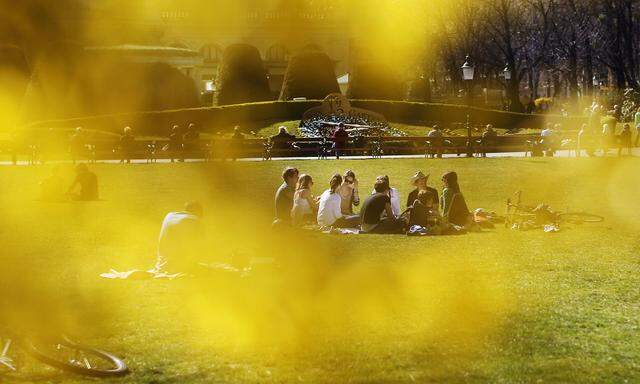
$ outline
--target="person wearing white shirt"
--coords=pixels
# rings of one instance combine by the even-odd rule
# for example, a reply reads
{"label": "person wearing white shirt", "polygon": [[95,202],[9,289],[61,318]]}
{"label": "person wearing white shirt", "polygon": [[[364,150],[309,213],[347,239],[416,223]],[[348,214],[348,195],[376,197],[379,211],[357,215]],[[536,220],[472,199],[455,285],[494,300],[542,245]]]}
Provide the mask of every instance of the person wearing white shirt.
{"label": "person wearing white shirt", "polygon": [[197,266],[197,262],[204,256],[204,233],[201,221],[203,214],[202,206],[196,202],[190,202],[185,205],[184,211],[168,213],[165,217],[162,224],[159,236],[156,269],[161,270],[168,264],[172,270],[183,272],[191,270]]}
{"label": "person wearing white shirt", "polygon": [[322,227],[349,228],[354,228],[360,226],[360,217],[357,215],[344,216],[342,213],[341,206],[342,199],[337,190],[342,183],[343,179],[338,173],[332,176],[330,183],[330,189],[327,190],[320,196],[319,205],[317,216],[317,222]]}
{"label": "person wearing white shirt", "polygon": [[[389,194],[391,202],[391,206],[393,214],[397,219],[401,214],[401,204],[400,193],[396,188],[390,187],[389,190]],[[389,178],[386,174],[382,176],[378,176],[375,180],[385,180],[389,185]],[[374,189],[371,194],[373,195],[377,192]],[[383,212],[383,218],[386,213],[387,212]]]}

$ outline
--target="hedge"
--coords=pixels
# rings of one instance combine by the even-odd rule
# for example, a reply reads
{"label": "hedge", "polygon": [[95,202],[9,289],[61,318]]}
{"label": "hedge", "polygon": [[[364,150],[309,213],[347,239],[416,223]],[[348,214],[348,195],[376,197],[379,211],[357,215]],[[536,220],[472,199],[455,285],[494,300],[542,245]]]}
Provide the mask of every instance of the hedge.
{"label": "hedge", "polygon": [[349,85],[347,93],[347,97],[354,99],[400,100],[403,100],[403,85],[398,76],[390,67],[382,63],[372,62],[366,62],[357,64],[349,80]]}
{"label": "hedge", "polygon": [[217,105],[223,105],[261,101],[270,99],[271,95],[266,71],[259,52],[256,47],[246,44],[235,44],[226,48],[223,54],[222,61],[218,68],[218,72],[216,80],[217,98]]}
{"label": "hedge", "polygon": [[[167,135],[172,124],[185,125],[193,121],[204,131],[214,131],[231,129],[235,124],[246,127],[257,123],[283,121],[300,119],[305,110],[322,104],[319,100],[308,101],[275,101],[241,104],[214,107],[107,115],[72,119],[44,121],[29,125],[25,128],[37,129],[48,128],[69,128],[80,126],[90,129],[121,133],[122,126],[132,126],[136,134]],[[566,117],[547,115],[531,115],[476,108],[468,108],[464,106],[443,104],[371,100],[353,100],[353,106],[381,113],[391,122],[410,124],[418,124],[437,123],[445,125],[455,123],[464,123],[469,112],[473,124],[492,124],[498,128],[542,128],[546,122],[559,122],[570,128],[576,128],[588,119],[581,117]]]}
{"label": "hedge", "polygon": [[297,97],[303,97],[309,99],[324,99],[328,94],[340,92],[338,83],[335,74],[332,61],[325,53],[314,51],[304,51],[290,58],[286,71],[280,96],[280,100],[290,100]]}

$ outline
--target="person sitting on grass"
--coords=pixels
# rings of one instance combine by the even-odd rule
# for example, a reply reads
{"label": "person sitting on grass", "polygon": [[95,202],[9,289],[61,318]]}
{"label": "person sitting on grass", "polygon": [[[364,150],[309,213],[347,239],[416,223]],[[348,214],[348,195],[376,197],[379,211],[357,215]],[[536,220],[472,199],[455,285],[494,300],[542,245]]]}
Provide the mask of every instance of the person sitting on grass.
{"label": "person sitting on grass", "polygon": [[189,202],[185,204],[183,211],[171,212],[166,215],[162,223],[158,241],[157,258],[155,269],[158,271],[166,269],[167,264],[172,271],[179,272],[186,272],[193,271],[197,266],[198,261],[200,261],[205,254],[204,239],[204,231],[202,223],[203,212],[203,208],[201,204],[197,202]]}
{"label": "person sitting on grass", "polygon": [[49,176],[42,181],[41,180],[40,187],[41,192],[40,196],[43,201],[60,201],[65,200],[65,192],[64,187],[63,180],[61,176],[61,169],[59,165],[56,165],[51,168],[51,172]]}
{"label": "person sitting on grass", "polygon": [[314,184],[311,175],[304,174],[299,177],[296,187],[296,190],[294,195],[293,206],[291,213],[292,223],[297,226],[315,222],[316,215],[318,209],[317,200],[311,192],[311,188]]}
{"label": "person sitting on grass", "polygon": [[342,214],[346,216],[353,215],[354,213],[353,207],[358,206],[360,202],[358,190],[358,182],[355,174],[352,170],[347,170],[344,174],[342,184],[338,187],[337,192],[341,198],[341,210]]}
{"label": "person sitting on grass", "polygon": [[393,212],[392,207],[388,179],[380,178],[376,180],[374,187],[375,193],[367,198],[363,204],[361,211],[362,225],[361,223],[362,232],[376,234],[400,234],[405,232],[405,222],[397,218]]}
{"label": "person sitting on grass", "polygon": [[291,224],[291,213],[293,206],[295,187],[299,177],[299,173],[298,169],[291,167],[287,167],[283,172],[282,177],[284,181],[282,185],[277,189],[275,196],[275,214],[276,216],[273,225],[286,224]]}
{"label": "person sitting on grass", "polygon": [[441,203],[443,215],[447,222],[460,227],[469,227],[472,223],[472,215],[468,208],[463,195],[459,187],[457,173],[452,171],[443,174],[442,180],[444,185],[444,187],[441,198]]}
{"label": "person sitting on grass", "polygon": [[360,217],[357,215],[353,215],[347,216],[343,215],[341,208],[341,196],[337,191],[340,187],[343,181],[342,176],[336,174],[332,176],[330,183],[330,189],[326,190],[320,197],[318,207],[317,222],[322,227],[347,228],[357,228],[360,224]]}
{"label": "person sitting on grass", "polygon": [[[399,217],[401,215],[401,211],[400,194],[396,188],[390,187],[389,190],[389,194],[392,210],[395,217]],[[388,175],[381,175],[376,178],[376,180],[381,180],[385,181],[387,185],[390,185],[390,180]],[[373,195],[377,193],[375,189],[370,193]],[[383,217],[385,213],[383,210]]]}
{"label": "person sitting on grass", "polygon": [[409,195],[406,203],[407,208],[411,207],[417,199],[420,192],[425,192],[433,196],[429,199],[433,205],[428,207],[437,211],[439,210],[438,201],[438,194],[437,190],[431,187],[427,186],[429,175],[426,175],[420,171],[418,171],[412,176],[411,181],[412,185],[416,187]]}
{"label": "person sitting on grass", "polygon": [[[66,193],[74,200],[81,201],[90,201],[99,200],[97,175],[89,170],[86,164],[80,163],[75,167],[76,177]],[[79,185],[80,189],[77,193],[76,190]]]}
{"label": "person sitting on grass", "polygon": [[435,203],[433,194],[422,189],[417,195],[412,205],[408,207],[409,215],[409,227],[416,225],[418,225],[429,230],[429,234],[434,235],[438,235],[442,233],[442,218],[437,209],[434,209]]}

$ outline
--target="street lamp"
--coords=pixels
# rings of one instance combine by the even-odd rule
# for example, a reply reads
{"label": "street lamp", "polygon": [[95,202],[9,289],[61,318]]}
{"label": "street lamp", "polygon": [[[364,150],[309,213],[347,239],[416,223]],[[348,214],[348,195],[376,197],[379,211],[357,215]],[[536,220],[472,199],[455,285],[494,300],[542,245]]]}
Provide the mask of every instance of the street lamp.
{"label": "street lamp", "polygon": [[473,65],[469,55],[467,55],[464,63],[461,68],[462,72],[463,79],[467,85],[467,99],[468,97],[467,106],[468,108],[466,125],[467,129],[467,157],[473,157],[472,144],[472,137],[470,119],[470,108],[472,101],[472,83],[474,78],[475,72],[475,68]]}
{"label": "street lamp", "polygon": [[503,71],[504,79],[507,81],[511,80],[511,75],[512,75],[510,66],[507,64],[504,69]]}

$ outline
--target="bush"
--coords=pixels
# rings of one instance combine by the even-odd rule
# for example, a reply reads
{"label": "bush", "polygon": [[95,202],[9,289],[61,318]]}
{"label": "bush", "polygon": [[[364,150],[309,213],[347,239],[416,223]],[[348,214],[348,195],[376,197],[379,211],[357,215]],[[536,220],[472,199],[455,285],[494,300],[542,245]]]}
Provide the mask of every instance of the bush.
{"label": "bush", "polygon": [[430,102],[431,98],[431,90],[429,80],[425,78],[417,78],[410,82],[409,89],[409,100],[414,101],[426,102]]}
{"label": "bush", "polygon": [[300,53],[292,57],[289,61],[285,75],[280,96],[280,100],[290,100],[297,97],[304,97],[308,99],[324,99],[328,94],[341,92],[340,91],[331,59],[324,53],[314,50],[308,50]]}
{"label": "bush", "polygon": [[119,50],[115,55],[111,52],[98,52],[67,45],[54,50],[41,61],[35,71],[39,82],[29,101],[29,105],[32,110],[43,109],[37,113],[30,113],[29,117],[37,119],[48,118],[66,118],[81,116],[127,112],[188,108],[200,106],[198,91],[193,79],[185,75],[176,68],[164,63],[136,63],[122,59]]}
{"label": "bush", "polygon": [[351,99],[395,100],[403,100],[403,86],[401,82],[394,72],[385,64],[369,62],[370,63],[362,63],[356,66],[350,78],[349,87],[347,93],[347,97]]}
{"label": "bush", "polygon": [[217,93],[217,105],[225,105],[270,100],[270,90],[267,76],[267,72],[264,66],[258,49],[250,45],[244,44],[236,44],[228,47],[224,52],[222,60],[219,66],[216,83]]}

